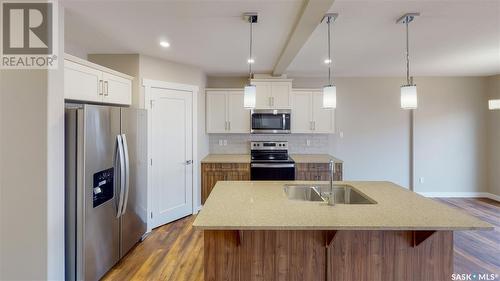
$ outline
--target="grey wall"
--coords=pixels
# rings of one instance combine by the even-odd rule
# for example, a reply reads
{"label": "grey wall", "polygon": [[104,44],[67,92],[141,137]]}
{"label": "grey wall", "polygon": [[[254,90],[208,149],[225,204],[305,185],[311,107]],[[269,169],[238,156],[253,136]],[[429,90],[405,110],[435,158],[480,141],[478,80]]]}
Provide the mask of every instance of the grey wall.
{"label": "grey wall", "polygon": [[[500,123],[500,110],[496,110],[487,112],[488,120],[488,182],[489,192],[500,196]],[[489,99],[500,99],[500,75],[487,77],[487,93]]]}
{"label": "grey wall", "polygon": [[[64,280],[64,163],[63,159],[64,147],[63,132],[64,128],[63,62],[59,59],[59,68],[55,70],[0,70],[0,213],[0,280]],[[59,37],[59,50],[64,50],[64,28],[63,24],[64,9],[59,10]]]}
{"label": "grey wall", "polygon": [[486,125],[487,103],[485,95],[485,78],[461,78],[434,78],[417,80],[420,95],[419,108],[416,112],[415,150],[416,160],[416,179],[424,177],[424,183],[416,183],[416,190],[424,192],[484,192],[488,190],[486,181],[487,161],[487,129]]}
{"label": "grey wall", "polygon": [[[418,87],[419,107],[415,112],[416,127],[415,144],[416,163],[415,190],[419,192],[487,192],[487,129],[485,125],[487,115],[486,104],[486,79],[479,77],[422,77],[414,79]],[[336,78],[338,104],[336,112],[336,134],[328,136],[312,135],[293,135],[288,137],[293,152],[314,153],[322,153],[327,152],[345,161],[345,178],[349,180],[389,180],[406,187],[410,185],[410,112],[400,109],[400,95],[399,88],[404,78]],[[244,143],[249,139],[259,138],[242,135],[210,135],[210,153],[239,153],[249,148]],[[245,77],[234,77],[224,78],[208,77],[207,87],[237,87],[246,81]],[[318,88],[326,82],[323,78],[296,78],[293,82],[293,88]],[[303,147],[304,139],[312,139],[312,147]],[[229,144],[225,147],[218,144],[218,139],[227,139]]]}

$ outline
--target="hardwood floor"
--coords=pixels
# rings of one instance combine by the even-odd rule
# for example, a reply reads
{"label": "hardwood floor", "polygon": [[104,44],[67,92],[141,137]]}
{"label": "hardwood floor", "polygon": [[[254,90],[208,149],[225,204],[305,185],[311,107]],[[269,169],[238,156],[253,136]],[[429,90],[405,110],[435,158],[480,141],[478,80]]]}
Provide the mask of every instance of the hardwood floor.
{"label": "hardwood floor", "polygon": [[129,280],[148,280],[181,281],[185,280],[194,281],[203,281],[203,232],[193,230],[192,225],[195,217],[191,216],[158,228],[153,230],[151,234],[141,243],[140,243],[100,280],[114,280],[118,281]]}
{"label": "hardwood floor", "polygon": [[472,198],[468,199],[460,198],[440,198],[439,201],[464,211],[495,226],[495,231],[463,231],[455,232],[454,239],[454,273],[487,273],[500,274],[500,202],[484,198]]}
{"label": "hardwood floor", "polygon": [[[191,226],[195,217],[191,216],[153,230],[151,234],[141,243],[136,246],[125,258],[104,276],[102,280],[154,280],[177,281],[203,281],[203,232],[193,230]],[[500,224],[500,203],[489,199],[475,199],[447,198],[436,200],[454,207],[461,209],[470,214],[495,225],[495,231],[470,231],[456,232],[454,237],[455,245],[454,273],[493,273],[500,274]]]}

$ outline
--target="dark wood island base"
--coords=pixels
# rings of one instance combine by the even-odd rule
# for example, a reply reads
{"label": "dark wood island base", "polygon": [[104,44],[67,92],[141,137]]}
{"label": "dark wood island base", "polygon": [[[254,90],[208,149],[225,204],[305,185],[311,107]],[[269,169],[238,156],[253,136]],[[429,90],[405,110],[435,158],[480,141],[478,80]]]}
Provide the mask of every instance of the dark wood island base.
{"label": "dark wood island base", "polygon": [[251,281],[256,280],[275,281],[316,281],[320,280],[335,281],[359,281],[363,280],[376,281],[434,281],[450,280],[453,269],[453,231],[373,231],[341,230],[337,231],[317,230],[204,230],[204,257],[205,281],[225,280],[230,281]]}

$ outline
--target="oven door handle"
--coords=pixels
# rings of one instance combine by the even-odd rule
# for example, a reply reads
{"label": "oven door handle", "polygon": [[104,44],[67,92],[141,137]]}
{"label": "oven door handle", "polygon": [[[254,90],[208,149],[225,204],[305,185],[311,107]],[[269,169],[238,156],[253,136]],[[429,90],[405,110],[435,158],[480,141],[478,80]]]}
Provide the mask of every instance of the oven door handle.
{"label": "oven door handle", "polygon": [[251,166],[251,168],[294,168],[295,166],[296,165],[292,163],[292,164],[274,163],[252,163]]}

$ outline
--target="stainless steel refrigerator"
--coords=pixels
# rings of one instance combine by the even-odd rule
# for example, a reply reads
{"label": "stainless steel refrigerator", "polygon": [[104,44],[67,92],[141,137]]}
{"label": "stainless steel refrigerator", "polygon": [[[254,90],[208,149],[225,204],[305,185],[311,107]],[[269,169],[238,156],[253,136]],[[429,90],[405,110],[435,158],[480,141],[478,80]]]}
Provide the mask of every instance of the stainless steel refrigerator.
{"label": "stainless steel refrigerator", "polygon": [[146,231],[147,213],[147,179],[146,171],[147,159],[147,115],[145,110],[108,106],[67,104],[65,114],[65,206],[66,280],[98,280],[130,250],[139,241]]}

